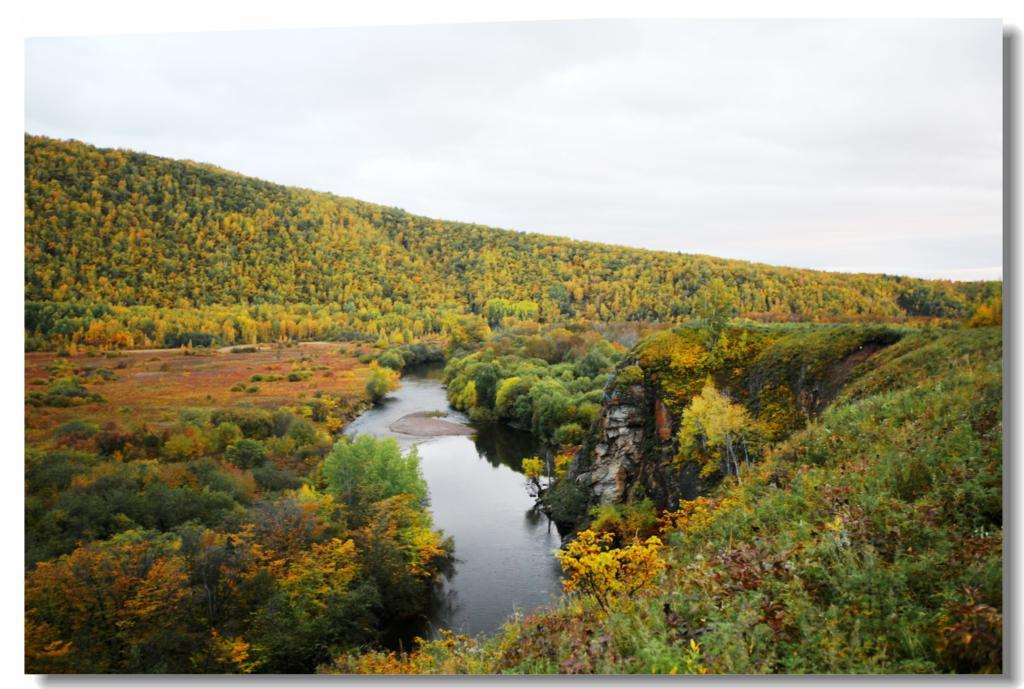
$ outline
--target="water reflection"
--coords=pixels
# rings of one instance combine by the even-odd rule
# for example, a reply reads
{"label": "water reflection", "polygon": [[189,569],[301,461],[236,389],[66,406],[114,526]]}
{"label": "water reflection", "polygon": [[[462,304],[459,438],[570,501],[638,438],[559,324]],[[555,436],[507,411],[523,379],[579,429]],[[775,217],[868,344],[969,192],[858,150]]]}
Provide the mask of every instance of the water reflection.
{"label": "water reflection", "polygon": [[539,454],[541,449],[532,434],[506,426],[495,423],[476,425],[477,432],[474,438],[475,446],[478,453],[494,466],[505,465],[517,472],[522,472],[522,465],[523,459]]}
{"label": "water reflection", "polygon": [[466,418],[448,406],[438,367],[426,367],[404,374],[401,388],[387,398],[384,404],[368,411],[347,427],[345,433],[397,438],[404,447],[417,446],[423,473],[429,487],[431,509],[436,526],[455,539],[455,571],[439,588],[436,604],[428,618],[405,625],[385,640],[390,646],[408,648],[413,636],[431,637],[443,628],[471,635],[494,632],[513,612],[528,612],[553,600],[561,589],[560,569],[553,555],[560,541],[556,528],[540,513],[533,509],[534,502],[527,492],[521,471],[523,459],[541,452],[531,434],[494,424],[479,427],[474,437],[450,436],[422,439],[391,432],[389,426],[404,415],[418,411],[447,410],[454,421]]}

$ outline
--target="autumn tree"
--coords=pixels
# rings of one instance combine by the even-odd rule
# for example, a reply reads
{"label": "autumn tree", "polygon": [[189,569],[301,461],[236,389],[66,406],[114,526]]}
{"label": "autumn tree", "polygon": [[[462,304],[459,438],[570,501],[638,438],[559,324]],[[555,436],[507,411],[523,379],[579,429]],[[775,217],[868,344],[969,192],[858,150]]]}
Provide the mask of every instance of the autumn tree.
{"label": "autumn tree", "polygon": [[179,544],[173,537],[153,538],[152,534],[132,530],[108,542],[85,545],[54,561],[41,563],[26,576],[26,662],[28,671],[34,673],[67,672],[142,672],[171,671],[185,665],[193,642],[187,630],[185,613],[191,598],[186,563],[178,552]]}
{"label": "autumn tree", "polygon": [[667,564],[660,553],[664,546],[658,536],[652,536],[643,541],[616,548],[611,546],[614,538],[611,533],[596,533],[590,530],[584,530],[578,534],[568,546],[556,554],[566,575],[562,585],[566,593],[578,592],[592,598],[606,614],[618,603],[651,590]]}
{"label": "autumn tree", "polygon": [[719,470],[722,475],[739,475],[741,465],[749,466],[759,450],[760,427],[742,405],[730,402],[729,398],[717,390],[709,378],[699,395],[693,399],[683,412],[677,437],[678,445],[678,460],[683,461],[693,459],[701,465],[701,476],[708,476]]}
{"label": "autumn tree", "polygon": [[538,496],[543,492],[543,486],[541,480],[545,473],[545,464],[543,460],[536,456],[524,459],[522,469],[528,485],[531,495]]}
{"label": "autumn tree", "polygon": [[958,283],[879,275],[854,275],[771,267],[736,261],[596,244],[424,218],[390,208],[267,183],[195,164],[29,136],[25,140],[25,335],[29,349],[93,346],[98,348],[208,346],[353,336],[388,345],[441,335],[460,347],[473,347],[511,322],[622,321],[680,322],[689,316],[719,321],[723,305],[752,318],[844,321],[928,317],[962,320],[1001,287],[998,283]]}
{"label": "autumn tree", "polygon": [[1002,325],[1002,316],[1003,308],[1001,295],[996,297],[979,305],[972,315],[968,323],[968,327],[976,327],[997,326]]}
{"label": "autumn tree", "polygon": [[379,440],[365,434],[352,440],[345,438],[338,441],[324,460],[320,470],[321,483],[327,490],[341,498],[356,518],[364,517],[370,504],[401,494],[409,494],[420,504],[425,501],[427,493],[426,484],[421,474],[418,454],[415,447],[403,454],[394,438]]}
{"label": "autumn tree", "polygon": [[380,402],[389,392],[398,388],[399,382],[399,372],[385,366],[374,366],[366,383],[366,391],[371,400],[375,403]]}

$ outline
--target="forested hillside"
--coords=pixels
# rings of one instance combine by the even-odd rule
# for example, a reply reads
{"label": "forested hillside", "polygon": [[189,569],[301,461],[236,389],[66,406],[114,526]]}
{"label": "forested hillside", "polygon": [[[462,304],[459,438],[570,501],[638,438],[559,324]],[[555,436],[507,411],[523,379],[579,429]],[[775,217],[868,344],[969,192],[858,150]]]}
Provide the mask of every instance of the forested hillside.
{"label": "forested hillside", "polygon": [[[864,673],[1002,672],[1002,285],[830,273],[583,242],[426,218],[350,199],[263,182],[206,165],[26,136],[26,350],[25,361],[26,666],[29,672]],[[478,436],[506,424],[538,441],[498,470],[512,473],[530,523],[547,515],[560,530],[563,596],[508,620],[492,636],[458,637],[430,615],[448,600],[461,534],[441,522],[444,493],[419,466],[426,441],[403,452],[395,434],[379,441],[345,426],[370,406],[395,407],[400,372],[444,361],[445,408],[409,407],[421,418],[463,413]],[[429,623],[438,634],[411,642]],[[487,450],[473,445],[471,459],[484,461]]]}
{"label": "forested hillside", "polygon": [[121,348],[130,347],[244,343],[313,338],[367,337],[383,344],[402,344],[433,333],[478,340],[489,327],[508,321],[682,321],[698,310],[711,277],[721,277],[741,315],[761,320],[850,321],[964,317],[1001,290],[999,283],[956,283],[877,275],[853,275],[774,267],[708,257],[611,246],[420,217],[397,209],[257,180],[206,165],[26,135],[26,332],[28,349],[48,349],[81,344]]}

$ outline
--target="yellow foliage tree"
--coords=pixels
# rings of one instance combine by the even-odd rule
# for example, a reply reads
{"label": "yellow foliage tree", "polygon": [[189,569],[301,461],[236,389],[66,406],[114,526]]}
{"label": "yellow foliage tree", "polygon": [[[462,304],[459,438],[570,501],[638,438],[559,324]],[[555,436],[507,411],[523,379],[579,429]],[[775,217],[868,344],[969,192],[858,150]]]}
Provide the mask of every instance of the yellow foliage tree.
{"label": "yellow foliage tree", "polygon": [[701,393],[691,401],[683,413],[677,438],[679,446],[678,461],[695,460],[701,465],[701,476],[709,476],[719,469],[723,475],[739,475],[741,462],[748,467],[751,462],[752,446],[759,435],[759,425],[742,405],[730,402],[729,398],[716,389],[708,378]]}
{"label": "yellow foliage tree", "polygon": [[542,491],[541,479],[544,474],[545,465],[543,460],[536,456],[523,460],[523,472],[534,495],[538,494]]}
{"label": "yellow foliage tree", "polygon": [[1000,296],[978,306],[968,323],[969,327],[976,327],[997,326],[1002,324],[1002,298]]}
{"label": "yellow foliage tree", "polygon": [[659,537],[653,536],[644,541],[619,548],[610,547],[614,537],[612,533],[596,533],[590,530],[584,530],[565,549],[558,552],[557,556],[566,575],[563,586],[566,593],[578,592],[592,597],[606,613],[616,602],[641,594],[653,588],[657,579],[667,566],[659,552],[665,547]]}

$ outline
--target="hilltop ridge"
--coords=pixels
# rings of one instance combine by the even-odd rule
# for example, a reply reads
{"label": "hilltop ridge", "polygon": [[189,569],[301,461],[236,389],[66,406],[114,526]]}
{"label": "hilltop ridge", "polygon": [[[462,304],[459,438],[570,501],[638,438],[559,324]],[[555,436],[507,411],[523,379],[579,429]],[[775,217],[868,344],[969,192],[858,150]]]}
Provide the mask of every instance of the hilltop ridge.
{"label": "hilltop ridge", "polygon": [[[27,329],[38,347],[87,338],[93,320],[102,320],[105,331],[92,333],[96,343],[114,346],[176,345],[176,333],[204,334],[221,344],[354,333],[407,340],[427,334],[451,334],[457,316],[481,316],[495,323],[506,317],[551,322],[585,319],[589,321],[684,321],[694,313],[711,278],[723,278],[740,315],[759,320],[849,321],[966,317],[978,303],[1000,292],[1000,282],[929,281],[898,276],[832,273],[609,245],[428,218],[348,198],[270,183],[208,165],[25,135],[25,161]],[[141,307],[161,307],[167,311],[154,316]]]}

